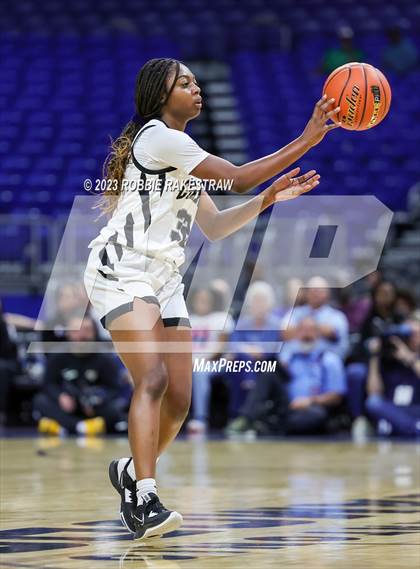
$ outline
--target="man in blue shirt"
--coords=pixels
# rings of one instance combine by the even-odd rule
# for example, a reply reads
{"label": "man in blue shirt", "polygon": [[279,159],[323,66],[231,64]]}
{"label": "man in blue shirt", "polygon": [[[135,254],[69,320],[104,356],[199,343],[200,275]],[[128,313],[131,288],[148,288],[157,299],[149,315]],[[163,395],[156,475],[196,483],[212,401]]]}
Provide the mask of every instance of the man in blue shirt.
{"label": "man in blue shirt", "polygon": [[278,356],[282,371],[287,373],[287,381],[275,374],[262,374],[257,381],[256,385],[243,406],[241,416],[230,425],[228,430],[232,432],[242,432],[253,428],[264,433],[264,424],[272,425],[276,423],[272,416],[283,415],[282,419],[276,424],[281,424],[282,430],[290,434],[313,434],[324,431],[332,414],[340,407],[346,392],[346,382],[343,362],[337,354],[324,348],[318,324],[311,318],[304,318],[297,325],[294,339],[284,344]]}
{"label": "man in blue shirt", "polygon": [[287,386],[289,405],[289,411],[287,423],[287,431],[297,433],[308,433],[322,430],[325,426],[332,410],[340,405],[346,392],[346,384],[344,366],[340,357],[335,353],[325,349],[323,340],[317,324],[313,318],[303,318],[297,326],[295,339],[285,343],[279,353],[279,360],[289,376],[289,381]]}
{"label": "man in blue shirt", "polygon": [[336,353],[343,361],[347,353],[349,344],[349,330],[348,321],[343,312],[334,308],[329,304],[330,296],[330,289],[326,280],[321,277],[313,277],[307,282],[306,304],[296,307],[289,311],[283,319],[282,324],[283,331],[282,335],[282,339],[286,341],[292,340],[296,335],[297,325],[304,318],[310,317],[314,319],[318,326],[320,334],[320,346],[331,351]]}

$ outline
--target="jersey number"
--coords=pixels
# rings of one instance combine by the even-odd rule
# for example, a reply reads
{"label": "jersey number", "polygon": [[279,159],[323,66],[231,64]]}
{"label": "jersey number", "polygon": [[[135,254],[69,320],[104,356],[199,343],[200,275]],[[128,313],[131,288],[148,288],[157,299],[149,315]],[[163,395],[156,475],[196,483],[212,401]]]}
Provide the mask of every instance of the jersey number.
{"label": "jersey number", "polygon": [[187,240],[191,230],[192,218],[190,214],[184,209],[180,209],[177,214],[177,222],[176,229],[171,231],[170,238],[174,241],[178,241],[181,247],[185,247]]}

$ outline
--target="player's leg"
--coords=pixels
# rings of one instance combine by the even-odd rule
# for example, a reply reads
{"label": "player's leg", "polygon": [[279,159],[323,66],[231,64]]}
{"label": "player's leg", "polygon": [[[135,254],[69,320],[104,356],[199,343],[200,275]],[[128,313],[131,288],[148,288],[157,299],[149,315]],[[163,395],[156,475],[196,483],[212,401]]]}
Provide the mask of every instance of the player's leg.
{"label": "player's leg", "polygon": [[183,326],[181,327],[164,327],[164,334],[165,340],[170,345],[179,344],[182,348],[182,352],[165,352],[164,359],[168,375],[168,387],[166,391],[162,402],[159,440],[158,451],[158,455],[162,454],[163,452],[176,436],[181,428],[187,416],[191,402],[192,380],[192,358],[191,354],[192,346],[192,341],[191,328]]}
{"label": "player's leg", "polygon": [[[109,331],[115,347],[124,364],[128,369],[133,380],[134,386],[129,412],[129,439],[137,479],[154,478],[155,474],[157,452],[159,436],[160,406],[168,384],[168,379],[162,356],[157,353],[145,353],[141,348],[148,344],[152,345],[164,341],[164,330],[158,307],[152,304],[148,304],[140,299],[134,299],[134,309],[110,322]],[[132,350],[135,345],[140,347],[139,351]]]}
{"label": "player's leg", "polygon": [[[168,353],[163,355],[168,376],[168,387],[163,398],[161,408],[159,430],[158,457],[162,454],[178,433],[185,419],[189,409],[191,398],[191,381],[192,371],[191,344],[191,329],[186,327],[179,328],[167,327],[164,331],[165,342],[182,342],[181,346],[186,346],[190,353]],[[136,477],[132,458],[127,457],[111,461],[109,472],[111,482],[116,490],[121,494],[121,518],[126,527],[131,531],[130,523],[124,523],[127,515],[132,509],[132,503],[126,499],[130,500],[130,489],[132,492],[133,482]],[[128,494],[125,494],[124,490],[128,490]]]}
{"label": "player's leg", "polygon": [[[108,327],[116,349],[133,378],[134,388],[129,413],[128,427],[130,444],[136,476],[136,494],[132,499],[137,498],[137,506],[132,510],[133,520],[128,519],[131,512],[127,512],[126,526],[136,531],[136,538],[148,537],[172,531],[181,525],[182,517],[176,512],[170,512],[163,507],[157,497],[155,478],[156,462],[158,448],[161,404],[168,385],[168,377],[162,356],[158,353],[138,351],[126,348],[135,345],[143,346],[148,342],[152,349],[154,344],[164,341],[164,330],[158,307],[135,298],[133,310],[115,319]],[[121,487],[121,493],[125,495],[126,490],[132,490]],[[128,497],[124,496],[126,502]]]}

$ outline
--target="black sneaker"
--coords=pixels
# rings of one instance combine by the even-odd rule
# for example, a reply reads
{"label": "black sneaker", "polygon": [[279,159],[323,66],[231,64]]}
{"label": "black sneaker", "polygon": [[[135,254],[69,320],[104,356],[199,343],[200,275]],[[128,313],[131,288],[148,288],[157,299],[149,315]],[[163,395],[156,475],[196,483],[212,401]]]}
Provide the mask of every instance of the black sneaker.
{"label": "black sneaker", "polygon": [[[121,496],[120,513],[120,517],[123,524],[132,534],[136,532],[132,516],[134,510],[136,506],[136,483],[127,472],[127,468],[132,459],[131,458],[127,461],[126,459],[114,460],[109,464],[109,477],[113,486]],[[122,461],[126,461],[125,465]]]}
{"label": "black sneaker", "polygon": [[143,496],[144,503],[137,505],[133,513],[133,518],[135,529],[134,539],[140,540],[152,537],[160,536],[166,533],[174,531],[181,526],[183,519],[181,515],[177,512],[167,510],[161,503],[157,495],[152,492]]}

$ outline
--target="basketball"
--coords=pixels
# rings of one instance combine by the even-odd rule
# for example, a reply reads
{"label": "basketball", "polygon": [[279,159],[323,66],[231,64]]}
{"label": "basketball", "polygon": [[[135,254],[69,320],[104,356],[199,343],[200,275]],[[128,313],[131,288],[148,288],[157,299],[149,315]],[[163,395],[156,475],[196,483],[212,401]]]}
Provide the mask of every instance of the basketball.
{"label": "basketball", "polygon": [[328,99],[334,98],[336,105],[340,107],[340,112],[332,118],[335,122],[341,122],[341,126],[348,130],[366,130],[378,125],[385,117],[389,111],[391,100],[391,88],[385,76],[381,71],[369,64],[354,62],[339,67],[330,74],[323,87],[323,94],[327,95]]}

